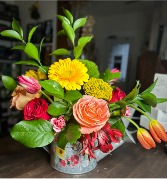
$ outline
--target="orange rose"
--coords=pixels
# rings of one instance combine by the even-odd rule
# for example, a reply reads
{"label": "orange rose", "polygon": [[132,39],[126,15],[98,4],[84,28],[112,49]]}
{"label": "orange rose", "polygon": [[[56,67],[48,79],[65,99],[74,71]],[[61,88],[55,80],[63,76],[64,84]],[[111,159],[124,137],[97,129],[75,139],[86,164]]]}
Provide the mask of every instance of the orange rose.
{"label": "orange rose", "polygon": [[86,95],[85,95],[80,99],[79,99],[77,103],[73,105],[73,111],[74,117],[80,125],[81,126],[81,130],[80,128],[82,134],[90,134],[90,133],[99,131],[106,123],[108,120],[110,116],[110,115],[107,103],[106,101],[102,99],[98,99],[92,96]]}
{"label": "orange rose", "polygon": [[17,86],[13,92],[11,96],[14,97],[11,100],[11,106],[9,107],[13,108],[11,107],[16,107],[16,109],[21,110],[23,110],[24,106],[31,100],[35,98],[39,98],[40,96],[40,94],[39,93],[33,94],[31,94],[27,92],[26,91],[23,87],[19,86]]}

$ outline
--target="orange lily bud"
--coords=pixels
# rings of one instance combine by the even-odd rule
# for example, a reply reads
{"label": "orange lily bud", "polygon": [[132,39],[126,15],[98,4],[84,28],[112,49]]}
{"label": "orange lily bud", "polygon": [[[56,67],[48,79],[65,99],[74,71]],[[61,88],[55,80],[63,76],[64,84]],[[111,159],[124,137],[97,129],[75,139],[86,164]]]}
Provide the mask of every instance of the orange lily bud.
{"label": "orange lily bud", "polygon": [[162,139],[165,143],[167,140],[167,135],[165,130],[163,126],[156,120],[151,120],[149,124],[149,129],[151,134],[156,142],[160,143]]}
{"label": "orange lily bud", "polygon": [[156,145],[152,137],[147,130],[143,129],[144,128],[139,128],[137,132],[137,138],[138,140],[144,148],[149,149],[155,147],[156,147]]}

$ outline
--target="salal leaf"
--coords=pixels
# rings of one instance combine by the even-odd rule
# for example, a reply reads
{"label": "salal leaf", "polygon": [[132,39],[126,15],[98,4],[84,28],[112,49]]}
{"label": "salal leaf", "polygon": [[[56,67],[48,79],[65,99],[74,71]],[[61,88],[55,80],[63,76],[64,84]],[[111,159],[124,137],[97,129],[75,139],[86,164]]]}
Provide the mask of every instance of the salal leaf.
{"label": "salal leaf", "polygon": [[117,122],[116,122],[110,126],[112,127],[111,128],[120,130],[123,135],[125,134],[125,126],[122,120],[117,120]]}
{"label": "salal leaf", "polygon": [[47,66],[39,66],[40,71],[45,74],[47,74],[49,69],[49,67]]}
{"label": "salal leaf", "polygon": [[153,106],[151,107],[156,107],[157,103],[157,99],[155,95],[151,93],[147,92],[146,94],[146,92],[141,95],[140,96],[145,102],[146,103],[149,105]]}
{"label": "salal leaf", "polygon": [[70,24],[65,21],[63,21],[62,24],[63,29],[69,38],[73,45],[74,45],[75,34],[73,29]]}
{"label": "salal leaf", "polygon": [[86,44],[82,44],[80,45],[75,47],[73,52],[74,54],[75,59],[78,59],[82,53],[82,51],[84,47]]}
{"label": "salal leaf", "polygon": [[66,23],[70,24],[70,22],[66,17],[59,15],[57,15],[58,19],[62,22],[66,22]]}
{"label": "salal leaf", "polygon": [[45,90],[54,95],[57,97],[62,99],[64,96],[64,91],[62,87],[58,82],[51,80],[43,80],[45,81],[40,81],[40,84]]}
{"label": "salal leaf", "polygon": [[86,16],[85,18],[81,18],[76,20],[73,25],[73,27],[74,31],[79,28],[85,25],[87,18]]}
{"label": "salal leaf", "polygon": [[137,83],[135,87],[123,100],[127,101],[132,100],[138,95],[140,86],[139,81],[137,81]]}
{"label": "salal leaf", "polygon": [[14,63],[17,64],[24,65],[37,66],[38,68],[39,64],[37,62],[33,61],[29,61],[23,60],[25,61],[19,61]]}
{"label": "salal leaf", "polygon": [[23,38],[23,31],[17,20],[16,21],[13,17],[12,26],[13,30],[19,33],[19,34],[22,40]]}
{"label": "salal leaf", "polygon": [[91,41],[92,37],[90,36],[91,37],[87,36],[85,37],[81,37],[78,41],[78,45],[85,44],[86,44]]}
{"label": "salal leaf", "polygon": [[61,131],[58,136],[57,146],[64,150],[66,145],[68,142],[68,140],[66,134],[66,130],[62,131]]}
{"label": "salal leaf", "polygon": [[47,112],[51,115],[54,116],[59,116],[66,113],[68,109],[68,105],[62,101],[56,101],[52,103],[49,105]]}
{"label": "salal leaf", "polygon": [[29,33],[28,38],[28,42],[30,42],[32,37],[32,36],[38,27],[39,26],[36,26],[32,28]]}
{"label": "salal leaf", "polygon": [[159,79],[156,79],[153,84],[144,91],[141,93],[141,95],[145,93],[151,92],[154,88],[155,87],[158,80]]}
{"label": "salal leaf", "polygon": [[69,90],[71,91],[67,91],[64,97],[65,100],[69,102],[71,102],[79,99],[83,96],[82,95],[79,91],[75,90]]}
{"label": "salal leaf", "polygon": [[13,38],[18,40],[22,40],[22,39],[18,32],[17,32],[13,30],[5,30],[0,33],[2,36]]}
{"label": "salal leaf", "polygon": [[26,46],[24,52],[30,57],[38,61],[39,61],[38,49],[37,49],[35,45],[29,42],[26,44]]}
{"label": "salal leaf", "polygon": [[76,143],[79,138],[81,137],[81,133],[79,129],[81,127],[79,125],[72,123],[70,123],[67,128],[67,131],[66,136],[69,142],[72,144]]}
{"label": "salal leaf", "polygon": [[9,76],[2,75],[2,82],[6,89],[10,90],[8,91],[13,91],[16,87],[17,85],[14,79]]}
{"label": "salal leaf", "polygon": [[32,148],[41,147],[45,146],[49,144],[53,141],[54,137],[54,133],[52,129],[52,124],[49,122],[45,120],[37,120],[25,121],[25,120],[16,124],[12,129],[10,133],[13,138],[21,143],[26,146]]}
{"label": "salal leaf", "polygon": [[17,45],[13,47],[12,50],[23,50],[24,52],[25,48],[25,45]]}
{"label": "salal leaf", "polygon": [[64,12],[66,16],[69,20],[72,25],[73,22],[73,16],[72,15],[67,9],[63,9]]}
{"label": "salal leaf", "polygon": [[162,103],[167,102],[167,98],[157,98],[157,103]]}
{"label": "salal leaf", "polygon": [[60,30],[57,34],[58,35],[63,35],[61,36],[66,35],[65,31],[64,30]]}
{"label": "salal leaf", "polygon": [[62,49],[58,49],[52,52],[51,55],[70,55],[70,53],[67,49],[61,48]]}
{"label": "salal leaf", "polygon": [[142,100],[135,99],[134,101],[140,108],[146,112],[152,113],[151,112],[151,106],[147,104]]}

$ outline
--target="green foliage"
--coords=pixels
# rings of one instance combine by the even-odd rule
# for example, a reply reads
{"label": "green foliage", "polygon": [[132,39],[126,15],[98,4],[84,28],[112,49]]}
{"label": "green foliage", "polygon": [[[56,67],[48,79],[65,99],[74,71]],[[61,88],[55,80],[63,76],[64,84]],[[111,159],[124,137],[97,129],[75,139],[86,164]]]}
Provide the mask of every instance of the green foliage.
{"label": "green foliage", "polygon": [[70,53],[67,49],[61,48],[62,49],[58,49],[52,52],[51,55],[70,55]]}
{"label": "green foliage", "polygon": [[67,9],[63,9],[64,13],[72,25],[73,23],[73,17],[71,13],[71,11],[70,13]]}
{"label": "green foliage", "polygon": [[123,135],[125,135],[125,126],[122,120],[118,120],[110,126],[112,127],[110,128],[120,130]]}
{"label": "green foliage", "polygon": [[56,101],[52,103],[51,103],[48,108],[47,112],[51,115],[58,117],[59,116],[66,113],[68,109],[68,106],[65,102],[61,101]]}
{"label": "green foliage", "polygon": [[39,82],[42,87],[47,91],[53,95],[57,97],[62,99],[63,97],[64,99],[64,91],[62,87],[58,82],[51,80],[43,80],[45,81],[41,81]]}
{"label": "green foliage", "polygon": [[25,45],[17,45],[13,47],[12,50],[23,50],[24,52],[25,48]]}
{"label": "green foliage", "polygon": [[73,27],[74,31],[81,27],[85,25],[87,18],[86,16],[85,18],[81,18],[76,20],[74,23]]}
{"label": "green foliage", "polygon": [[30,57],[38,61],[39,61],[39,56],[37,47],[33,44],[29,42],[26,44],[26,46],[24,52]]}
{"label": "green foliage", "polygon": [[36,62],[34,61],[30,61],[24,60],[26,61],[21,61],[15,62],[15,64],[22,65],[27,65],[34,66],[38,67],[40,65]]}
{"label": "green foliage", "polygon": [[82,95],[79,91],[75,90],[69,90],[71,91],[67,91],[64,97],[65,100],[69,102],[71,102],[79,99],[83,96]]}
{"label": "green foliage", "polygon": [[22,40],[22,38],[19,34],[19,33],[13,30],[4,30],[6,31],[2,31],[0,34],[3,36],[16,39],[18,40]]}
{"label": "green foliage", "polygon": [[32,28],[29,33],[28,38],[28,42],[30,42],[32,37],[32,36],[38,27],[39,26],[36,26]]}
{"label": "green foliage", "polygon": [[146,94],[146,92],[140,95],[140,96],[145,102],[147,104],[153,107],[156,107],[157,103],[157,99],[155,95],[151,93],[147,92]]}
{"label": "green foliage", "polygon": [[120,76],[120,72],[110,73],[112,72],[108,69],[106,69],[106,71],[102,74],[100,74],[100,78],[104,80],[106,82],[110,82],[108,81],[112,80],[116,78],[119,78]]}
{"label": "green foliage", "polygon": [[16,87],[17,85],[14,79],[8,76],[2,75],[2,82],[6,89],[10,90],[8,91],[13,91]]}
{"label": "green foliage", "polygon": [[49,67],[47,66],[39,66],[39,69],[42,73],[47,74],[49,69]]}
{"label": "green foliage", "polygon": [[13,17],[12,26],[13,30],[17,32],[18,32],[19,36],[20,34],[21,39],[23,39],[23,31],[21,27],[18,22],[19,21],[16,21]]}
{"label": "green foliage", "polygon": [[34,120],[30,121],[22,121],[16,124],[12,129],[10,133],[13,138],[21,143],[26,146],[32,148],[38,147],[42,147],[47,145],[51,143],[52,142],[54,138],[54,134],[52,130],[52,124],[49,122],[45,120]]}

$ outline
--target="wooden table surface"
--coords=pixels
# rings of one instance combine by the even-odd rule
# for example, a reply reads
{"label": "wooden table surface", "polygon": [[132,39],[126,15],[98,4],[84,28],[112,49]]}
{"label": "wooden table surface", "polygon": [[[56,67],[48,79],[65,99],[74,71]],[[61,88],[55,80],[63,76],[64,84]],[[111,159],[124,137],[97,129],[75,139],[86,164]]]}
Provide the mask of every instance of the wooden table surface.
{"label": "wooden table surface", "polygon": [[167,178],[167,154],[163,150],[164,144],[158,144],[156,148],[149,150],[144,149],[138,144],[129,143],[125,143],[114,151],[113,150],[112,155],[109,155],[98,162],[97,167],[92,171],[88,173],[80,175],[76,175],[64,174],[55,170],[50,166],[49,159],[49,154],[45,152],[43,148],[30,149],[17,142],[10,137],[6,137],[4,138],[0,138],[0,178],[54,178],[116,178]]}

